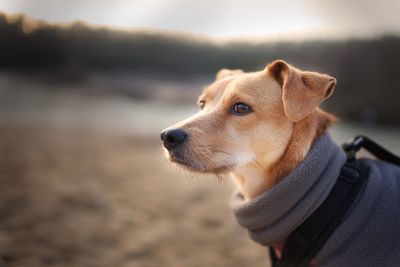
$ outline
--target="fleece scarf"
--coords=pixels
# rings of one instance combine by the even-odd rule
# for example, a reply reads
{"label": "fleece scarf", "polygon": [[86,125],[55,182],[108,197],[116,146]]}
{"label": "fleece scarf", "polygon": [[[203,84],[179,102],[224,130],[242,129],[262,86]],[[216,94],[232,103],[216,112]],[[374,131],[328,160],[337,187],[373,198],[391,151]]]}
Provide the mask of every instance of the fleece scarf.
{"label": "fleece scarf", "polygon": [[[369,174],[359,194],[346,215],[343,222],[334,232],[313,260],[313,265],[331,267],[344,266],[400,266],[400,168],[388,163],[364,159],[363,163],[370,168]],[[233,194],[232,205],[236,219],[241,226],[247,229],[252,239],[260,244],[268,246],[275,245],[285,240],[287,236],[306,220],[322,203],[326,198],[334,185],[342,167],[346,161],[346,156],[342,150],[332,139],[329,134],[325,134],[314,143],[303,161],[289,174],[285,177],[275,186],[251,200],[245,201],[243,195],[238,191]]]}

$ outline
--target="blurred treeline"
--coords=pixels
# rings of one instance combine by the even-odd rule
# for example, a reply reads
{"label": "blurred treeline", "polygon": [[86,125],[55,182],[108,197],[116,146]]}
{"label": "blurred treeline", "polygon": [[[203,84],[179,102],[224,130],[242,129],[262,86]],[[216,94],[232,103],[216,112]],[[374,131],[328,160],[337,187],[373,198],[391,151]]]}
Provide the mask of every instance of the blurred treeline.
{"label": "blurred treeline", "polygon": [[0,12],[0,69],[8,71],[29,72],[47,72],[52,73],[56,71],[77,72],[82,75],[88,72],[124,71],[154,73],[185,79],[198,75],[211,76],[221,68],[241,68],[247,71],[262,69],[267,63],[277,59],[283,59],[303,69],[329,73],[337,78],[338,83],[334,98],[328,101],[329,109],[342,117],[360,120],[369,123],[388,123],[400,126],[400,70],[399,66],[400,54],[400,38],[396,36],[387,36],[375,39],[331,40],[323,40],[295,42],[282,41],[251,42],[238,41],[220,42],[205,38],[199,38],[183,34],[154,32],[113,30],[99,27],[95,28],[79,22],[68,25],[57,25],[31,20],[21,15],[7,16]]}

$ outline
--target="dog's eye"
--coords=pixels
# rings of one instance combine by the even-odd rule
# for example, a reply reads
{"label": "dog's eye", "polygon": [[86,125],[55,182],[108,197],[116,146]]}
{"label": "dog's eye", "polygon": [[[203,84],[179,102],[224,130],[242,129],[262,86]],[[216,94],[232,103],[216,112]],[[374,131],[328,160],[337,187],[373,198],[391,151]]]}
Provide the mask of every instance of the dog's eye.
{"label": "dog's eye", "polygon": [[201,110],[202,109],[203,109],[206,103],[205,100],[200,100],[198,103],[198,104]]}
{"label": "dog's eye", "polygon": [[236,115],[245,115],[251,112],[252,111],[251,107],[246,104],[242,103],[237,103],[233,105],[231,109],[231,112]]}

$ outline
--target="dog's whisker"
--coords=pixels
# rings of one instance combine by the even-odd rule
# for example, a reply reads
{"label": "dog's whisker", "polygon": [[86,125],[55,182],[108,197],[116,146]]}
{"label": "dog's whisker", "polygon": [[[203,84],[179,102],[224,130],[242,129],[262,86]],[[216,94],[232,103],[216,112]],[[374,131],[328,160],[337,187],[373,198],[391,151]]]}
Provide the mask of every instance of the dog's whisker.
{"label": "dog's whisker", "polygon": [[225,151],[224,151],[217,149],[213,148],[210,148],[208,149],[212,152],[217,152],[222,153],[228,155],[232,155],[232,154]]}
{"label": "dog's whisker", "polygon": [[216,172],[214,172],[215,177],[216,175],[216,180],[219,182],[221,179],[220,175]]}
{"label": "dog's whisker", "polygon": [[265,168],[260,164],[262,163],[260,163],[255,159],[252,160],[263,169]]}
{"label": "dog's whisker", "polygon": [[222,173],[214,172],[214,174],[216,177],[216,181],[221,183],[225,181],[224,177],[225,178],[227,177],[226,174]]}

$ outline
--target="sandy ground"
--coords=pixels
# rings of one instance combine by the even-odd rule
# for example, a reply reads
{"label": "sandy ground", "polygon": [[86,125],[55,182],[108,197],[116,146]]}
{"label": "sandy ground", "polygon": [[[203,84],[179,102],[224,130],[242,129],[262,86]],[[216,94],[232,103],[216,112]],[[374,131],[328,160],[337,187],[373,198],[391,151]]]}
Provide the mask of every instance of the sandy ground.
{"label": "sandy ground", "polygon": [[145,267],[168,266],[267,266],[265,249],[251,242],[244,231],[235,224],[229,205],[229,199],[232,188],[229,182],[217,182],[215,177],[194,177],[177,171],[164,159],[158,140],[132,137],[71,128],[56,128],[45,125],[1,122],[0,138],[0,266],[108,266],[136,266]]}

